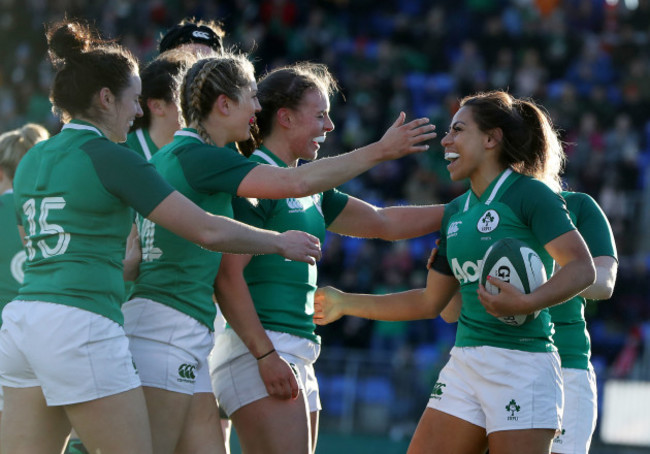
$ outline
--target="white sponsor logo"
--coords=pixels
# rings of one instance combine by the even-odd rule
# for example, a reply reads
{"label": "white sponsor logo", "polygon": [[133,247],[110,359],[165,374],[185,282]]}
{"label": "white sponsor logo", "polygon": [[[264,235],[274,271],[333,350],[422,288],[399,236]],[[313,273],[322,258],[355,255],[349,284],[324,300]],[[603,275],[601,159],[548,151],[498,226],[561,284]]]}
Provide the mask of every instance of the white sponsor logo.
{"label": "white sponsor logo", "polygon": [[457,259],[453,257],[451,265],[454,275],[462,284],[470,282],[474,282],[479,280],[481,267],[483,261],[479,259],[476,263],[471,261],[467,261],[460,265]]}
{"label": "white sponsor logo", "polygon": [[192,36],[196,38],[208,41],[210,40],[210,35],[206,32],[197,30],[192,32]]}
{"label": "white sponsor logo", "polygon": [[457,235],[459,231],[460,226],[462,223],[462,221],[453,221],[449,226],[447,232],[447,238],[452,237]]}

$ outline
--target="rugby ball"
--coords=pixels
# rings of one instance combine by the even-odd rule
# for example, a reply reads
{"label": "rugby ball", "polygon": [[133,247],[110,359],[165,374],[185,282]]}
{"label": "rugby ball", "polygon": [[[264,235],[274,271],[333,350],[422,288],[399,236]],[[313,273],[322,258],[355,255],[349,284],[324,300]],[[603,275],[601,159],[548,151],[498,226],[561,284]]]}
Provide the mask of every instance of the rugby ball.
{"label": "rugby ball", "polygon": [[[538,254],[524,242],[514,238],[505,238],[494,242],[486,252],[480,266],[480,282],[490,294],[499,294],[499,289],[487,281],[487,276],[493,276],[509,283],[524,293],[530,293],[547,281],[547,275],[542,261]],[[499,317],[497,318],[504,323],[514,326],[520,326],[538,317],[540,310],[530,314]]]}

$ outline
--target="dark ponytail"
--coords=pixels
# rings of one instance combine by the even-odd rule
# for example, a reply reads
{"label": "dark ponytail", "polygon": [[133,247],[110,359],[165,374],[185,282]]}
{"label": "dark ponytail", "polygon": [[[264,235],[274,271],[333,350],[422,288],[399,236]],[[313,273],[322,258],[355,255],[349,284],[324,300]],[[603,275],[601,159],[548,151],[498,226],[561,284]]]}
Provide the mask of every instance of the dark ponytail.
{"label": "dark ponytail", "polygon": [[138,74],[138,65],[134,56],[125,48],[111,41],[101,39],[95,31],[87,25],[77,21],[64,20],[50,26],[46,32],[50,58],[57,72],[51,89],[50,96],[54,112],[66,119],[79,115],[94,119],[95,114],[92,110],[92,101],[95,94],[106,86],[117,97],[130,85],[132,76]]}

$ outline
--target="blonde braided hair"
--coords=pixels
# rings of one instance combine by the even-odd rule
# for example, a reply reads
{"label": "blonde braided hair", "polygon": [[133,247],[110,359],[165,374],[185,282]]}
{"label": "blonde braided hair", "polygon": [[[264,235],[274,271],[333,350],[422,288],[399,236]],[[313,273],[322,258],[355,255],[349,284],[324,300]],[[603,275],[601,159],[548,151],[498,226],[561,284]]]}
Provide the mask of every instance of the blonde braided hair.
{"label": "blonde braided hair", "polygon": [[243,54],[227,53],[218,57],[202,59],[193,65],[184,77],[183,84],[181,88],[181,109],[186,123],[197,129],[200,137],[208,144],[214,144],[202,123],[212,110],[213,104],[222,93],[229,98],[237,101],[241,99],[242,90],[249,85],[254,76],[254,69],[252,64]]}

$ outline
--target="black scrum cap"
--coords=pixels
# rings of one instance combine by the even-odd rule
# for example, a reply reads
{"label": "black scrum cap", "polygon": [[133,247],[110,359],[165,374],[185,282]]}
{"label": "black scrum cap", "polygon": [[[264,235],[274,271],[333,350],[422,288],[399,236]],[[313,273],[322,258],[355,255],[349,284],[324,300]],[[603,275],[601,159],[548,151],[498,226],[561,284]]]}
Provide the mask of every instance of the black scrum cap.
{"label": "black scrum cap", "polygon": [[194,43],[206,45],[219,53],[222,49],[222,42],[221,37],[216,34],[212,29],[204,25],[201,26],[191,23],[180,25],[176,25],[169,30],[163,37],[159,45],[159,52],[161,53],[167,50],[172,49],[184,44]]}

